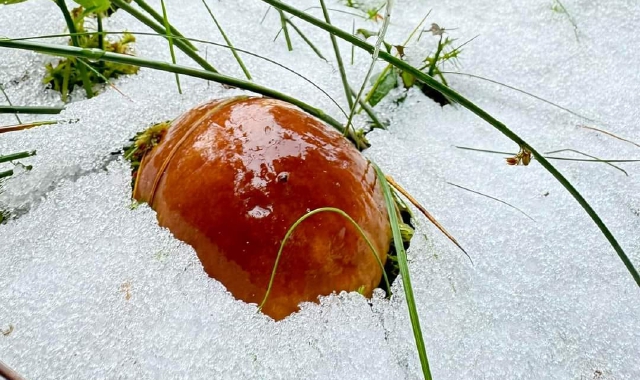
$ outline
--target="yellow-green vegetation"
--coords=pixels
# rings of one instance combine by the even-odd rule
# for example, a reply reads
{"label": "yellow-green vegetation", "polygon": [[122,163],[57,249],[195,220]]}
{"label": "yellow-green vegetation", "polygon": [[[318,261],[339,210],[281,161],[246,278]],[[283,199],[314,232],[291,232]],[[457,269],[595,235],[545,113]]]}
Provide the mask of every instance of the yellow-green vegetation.
{"label": "yellow-green vegetation", "polygon": [[[140,67],[112,62],[91,62],[87,60],[76,58],[65,58],[54,64],[50,63],[46,64],[46,74],[42,81],[55,90],[60,92],[63,100],[67,102],[68,94],[72,92],[76,85],[83,86],[83,79],[78,66],[82,65],[89,70],[85,72],[93,88],[96,84],[106,83],[109,79],[116,78],[121,75],[136,74]],[[131,43],[135,42],[135,36],[125,32],[121,38],[111,41],[105,39],[103,35],[98,33],[86,34],[85,17],[101,17],[101,14],[84,11],[83,6],[71,10],[71,17],[76,29],[78,45],[83,48],[100,48],[105,51],[123,54],[132,55],[133,51]],[[69,45],[73,44],[70,39]]]}

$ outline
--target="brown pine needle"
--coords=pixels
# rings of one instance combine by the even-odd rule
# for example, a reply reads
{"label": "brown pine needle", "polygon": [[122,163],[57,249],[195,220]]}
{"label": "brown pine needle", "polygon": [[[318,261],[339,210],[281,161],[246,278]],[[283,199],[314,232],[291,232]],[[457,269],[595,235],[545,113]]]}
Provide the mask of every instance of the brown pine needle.
{"label": "brown pine needle", "polygon": [[386,175],[385,177],[389,183],[399,192],[403,195],[433,224],[451,241],[466,255],[473,265],[473,261],[467,252],[449,232],[428,212],[410,193],[403,188],[390,176]]}
{"label": "brown pine needle", "polygon": [[636,143],[632,141],[618,136],[610,132],[600,129],[597,128],[584,125],[577,125],[580,127],[586,129],[592,130],[603,133],[617,139],[631,144],[635,146],[640,148],[640,144]]}
{"label": "brown pine needle", "polygon": [[0,126],[0,134],[3,133],[24,130],[34,128],[39,126],[46,125],[57,124],[57,121],[39,121],[41,122],[37,122],[21,124],[5,126]]}

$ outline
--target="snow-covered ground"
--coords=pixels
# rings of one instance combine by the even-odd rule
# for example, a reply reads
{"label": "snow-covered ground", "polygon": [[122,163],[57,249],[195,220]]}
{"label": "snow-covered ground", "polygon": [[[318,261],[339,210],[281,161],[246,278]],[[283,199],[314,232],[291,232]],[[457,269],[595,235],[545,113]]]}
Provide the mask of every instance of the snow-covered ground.
{"label": "snow-covered ground", "polygon": [[[400,280],[391,299],[374,298],[371,305],[356,293],[330,296],[277,323],[256,312],[256,307],[236,300],[218,282],[205,275],[193,250],[157,225],[154,212],[145,205],[130,210],[130,172],[124,161],[111,155],[138,131],[153,123],[169,119],[206,100],[242,92],[181,76],[183,95],[177,93],[173,74],[144,69],[137,75],[115,81],[131,101],[111,89],[88,101],[76,97],[59,116],[22,116],[22,120],[61,119],[61,124],[0,135],[0,155],[36,148],[37,156],[23,160],[34,168],[5,182],[0,204],[19,217],[0,227],[0,328],[8,334],[0,335],[0,359],[29,379],[153,378],[304,379],[418,379],[421,373]],[[389,130],[368,134],[372,147],[365,153],[413,194],[469,250],[475,265],[422,218],[409,253],[411,275],[434,379],[640,379],[640,290],[601,233],[577,203],[536,161],[527,167],[507,167],[502,156],[456,149],[460,146],[515,152],[518,147],[463,107],[441,107],[412,89],[404,103],[395,106],[390,96],[376,110],[391,120]],[[460,70],[504,82],[557,103],[600,122],[589,122],[514,91],[467,77],[448,75],[450,85],[499,119],[541,151],[575,149],[602,158],[640,158],[640,148],[578,125],[599,127],[640,143],[640,32],[640,4],[635,0],[563,0],[577,27],[577,37],[567,15],[553,11],[553,0],[431,2],[408,0],[396,2],[386,40],[399,45],[430,8],[427,26],[434,21],[462,41],[479,36],[462,51]],[[259,24],[267,7],[260,0],[208,2],[235,45],[267,56],[306,76],[346,106],[337,66],[320,60],[294,32],[292,53],[282,38],[272,41],[281,24],[275,11]],[[554,162],[597,210],[636,266],[640,266],[640,165],[620,164],[628,175],[602,163]],[[44,64],[56,58],[0,48],[0,82],[15,105],[59,105],[58,95],[43,88]],[[51,0],[31,0],[17,5],[0,6],[0,36],[19,37],[64,32],[65,22]],[[300,98],[344,120],[335,105],[313,86],[282,69],[250,56],[243,57],[256,81]],[[201,1],[167,1],[169,18],[184,35],[223,42]],[[136,45],[139,56],[170,61],[168,45],[162,38],[140,36]],[[223,73],[243,75],[228,51],[202,45],[200,51]],[[121,10],[105,23],[106,30],[150,31]],[[347,64],[349,79],[355,88],[361,83],[371,58],[357,50],[354,65]],[[328,34],[295,20],[327,57],[334,57]],[[436,38],[426,33],[419,44],[407,46],[407,54],[415,59],[435,46]],[[454,183],[504,200],[528,213],[536,222],[505,205],[447,184]],[[332,22],[351,31],[353,17],[333,11]],[[296,6],[320,17],[317,0],[294,2]],[[380,25],[356,18],[356,26],[374,30]],[[0,115],[0,125],[15,124],[14,116]],[[350,46],[341,42],[342,53],[349,62]],[[180,64],[193,65],[187,57],[177,54]],[[336,1],[329,1],[332,8],[347,10]]]}

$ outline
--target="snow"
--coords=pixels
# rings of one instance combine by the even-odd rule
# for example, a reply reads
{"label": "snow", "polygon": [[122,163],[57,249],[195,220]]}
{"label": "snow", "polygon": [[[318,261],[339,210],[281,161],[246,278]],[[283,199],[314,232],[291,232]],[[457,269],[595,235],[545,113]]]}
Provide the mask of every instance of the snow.
{"label": "snow", "polygon": [[[421,372],[400,280],[395,282],[392,300],[376,297],[370,303],[357,293],[332,295],[277,323],[227,293],[221,284],[205,275],[193,250],[156,224],[154,211],[144,205],[131,209],[129,168],[114,153],[145,126],[170,119],[205,100],[244,93],[181,75],[183,94],[178,95],[173,74],[142,69],[138,75],[119,79],[114,83],[131,101],[109,88],[93,99],[84,100],[79,90],[60,115],[21,115],[21,120],[60,120],[59,124],[0,135],[0,154],[35,149],[38,155],[20,161],[34,167],[4,182],[0,205],[17,216],[0,228],[0,328],[11,333],[0,335],[0,359],[27,378],[217,378],[418,379]],[[527,167],[508,167],[502,156],[456,149],[460,146],[515,152],[518,147],[483,121],[460,106],[442,108],[412,88],[403,104],[387,97],[376,110],[391,121],[388,131],[372,131],[367,155],[410,192],[470,251],[474,265],[422,217],[409,253],[412,281],[434,379],[520,378],[525,379],[640,379],[640,290],[596,226],[568,193],[535,161]],[[640,79],[635,62],[640,61],[640,4],[633,0],[617,0],[601,3],[584,0],[562,1],[578,26],[578,39],[567,16],[552,10],[553,0],[497,2],[487,0],[434,2],[396,1],[386,41],[401,43],[430,8],[427,23],[436,22],[461,42],[479,35],[463,49],[459,70],[504,82],[552,101],[599,122],[588,121],[511,90],[464,76],[447,75],[451,86],[499,119],[539,150],[575,149],[602,158],[640,158],[639,148],[578,125],[598,127],[640,143]],[[227,0],[208,2],[235,45],[283,63],[323,88],[342,105],[346,104],[336,64],[322,61],[293,33],[294,51],[288,52],[282,36],[273,42],[280,21],[273,10],[260,25],[266,6],[258,0],[240,2]],[[640,179],[637,163],[619,164],[629,175],[601,163],[553,161],[595,208],[638,268],[640,261]],[[45,64],[57,58],[0,48],[0,81],[14,105],[62,105],[57,95],[40,84]],[[51,0],[34,0],[0,8],[0,36],[17,37],[61,33],[65,23]],[[341,120],[345,119],[330,99],[296,75],[246,54],[243,58],[256,82],[298,97]],[[223,43],[201,2],[167,1],[169,19],[185,35]],[[152,36],[137,36],[136,50],[140,56],[170,61],[166,40]],[[230,52],[201,45],[201,51],[221,72],[243,77]],[[121,10],[104,23],[107,30],[150,31]],[[328,36],[299,20],[293,20],[330,59],[333,55]],[[356,50],[355,65],[346,64],[352,87],[359,87],[370,58]],[[433,48],[435,37],[424,34],[419,45],[406,48],[412,60]],[[448,181],[499,198],[526,212],[535,222],[510,207],[450,185]],[[353,17],[334,11],[331,21],[349,31]],[[356,18],[356,26],[374,30],[381,25]],[[0,114],[0,125],[15,124],[14,116]],[[295,1],[297,8],[317,7],[317,1]],[[340,43],[346,63],[350,61],[350,46]],[[190,60],[178,52],[178,63],[193,66]],[[345,9],[337,2],[329,2],[330,8]]]}

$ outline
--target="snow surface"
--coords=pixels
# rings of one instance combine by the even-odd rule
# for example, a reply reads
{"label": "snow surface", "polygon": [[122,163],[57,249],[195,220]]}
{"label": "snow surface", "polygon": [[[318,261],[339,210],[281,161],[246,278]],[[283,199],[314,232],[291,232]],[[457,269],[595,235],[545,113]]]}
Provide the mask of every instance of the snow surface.
{"label": "snow surface", "polygon": [[[400,280],[394,284],[394,298],[367,300],[355,293],[330,296],[277,323],[256,312],[256,307],[236,300],[203,272],[194,251],[157,226],[154,212],[145,205],[131,210],[128,166],[113,155],[134,133],[153,123],[169,119],[208,99],[242,93],[196,79],[181,76],[183,95],[178,95],[172,74],[142,69],[138,75],[115,81],[132,102],[111,89],[88,101],[77,93],[59,116],[22,116],[22,120],[61,120],[60,124],[0,135],[0,154],[36,148],[38,155],[21,161],[35,168],[6,180],[0,203],[19,217],[0,227],[0,328],[9,334],[0,336],[0,359],[29,379],[155,378],[306,379],[418,379],[421,373]],[[392,121],[388,130],[368,134],[372,147],[365,153],[406,188],[470,251],[474,265],[421,217],[409,254],[411,275],[434,379],[640,379],[640,291],[611,247],[573,198],[536,161],[527,167],[507,167],[502,156],[455,149],[455,145],[516,152],[516,145],[462,107],[441,107],[413,89],[399,106],[388,97],[376,110]],[[640,3],[634,0],[563,0],[578,27],[578,39],[567,16],[552,10],[553,0],[427,2],[407,0],[395,3],[387,41],[400,44],[430,8],[427,23],[437,22],[462,42],[477,35],[461,55],[461,71],[495,79],[551,100],[600,122],[589,122],[514,91],[468,77],[448,75],[451,86],[508,125],[539,150],[576,149],[601,158],[640,158],[639,148],[577,125],[597,126],[639,143],[640,62]],[[265,55],[301,73],[346,105],[336,64],[322,61],[293,33],[294,51],[288,53],[282,36],[272,41],[280,26],[276,12],[271,11],[263,24],[259,23],[267,7],[261,1],[208,1],[235,45]],[[605,164],[558,161],[554,162],[602,216],[636,266],[640,266],[640,177],[637,164],[621,164],[629,176]],[[14,105],[60,105],[58,96],[40,84],[44,64],[56,58],[17,50],[0,49],[0,79]],[[51,0],[32,0],[14,6],[0,6],[0,36],[19,37],[64,32],[64,21]],[[313,86],[282,69],[255,58],[243,56],[256,81],[300,98],[344,120],[336,106]],[[185,35],[223,42],[200,1],[167,1],[169,18]],[[136,45],[139,56],[170,61],[168,43],[160,38],[140,36]],[[243,75],[229,52],[201,45],[201,51],[223,73]],[[104,23],[107,30],[150,31],[121,10]],[[297,23],[328,57],[333,57],[329,36],[297,19]],[[352,86],[360,85],[370,58],[357,50],[354,65],[346,65]],[[447,181],[508,201],[531,216],[535,223],[510,207],[452,186]],[[420,44],[406,48],[412,60],[433,48],[436,38],[425,33]],[[349,31],[353,17],[333,11],[332,22]],[[316,1],[295,1],[296,7],[320,16]],[[380,25],[356,18],[356,26],[374,30]],[[14,116],[0,115],[0,125],[15,124]],[[341,42],[342,53],[349,62],[350,46]],[[193,65],[181,52],[178,63]],[[330,7],[347,10],[336,1]]]}

